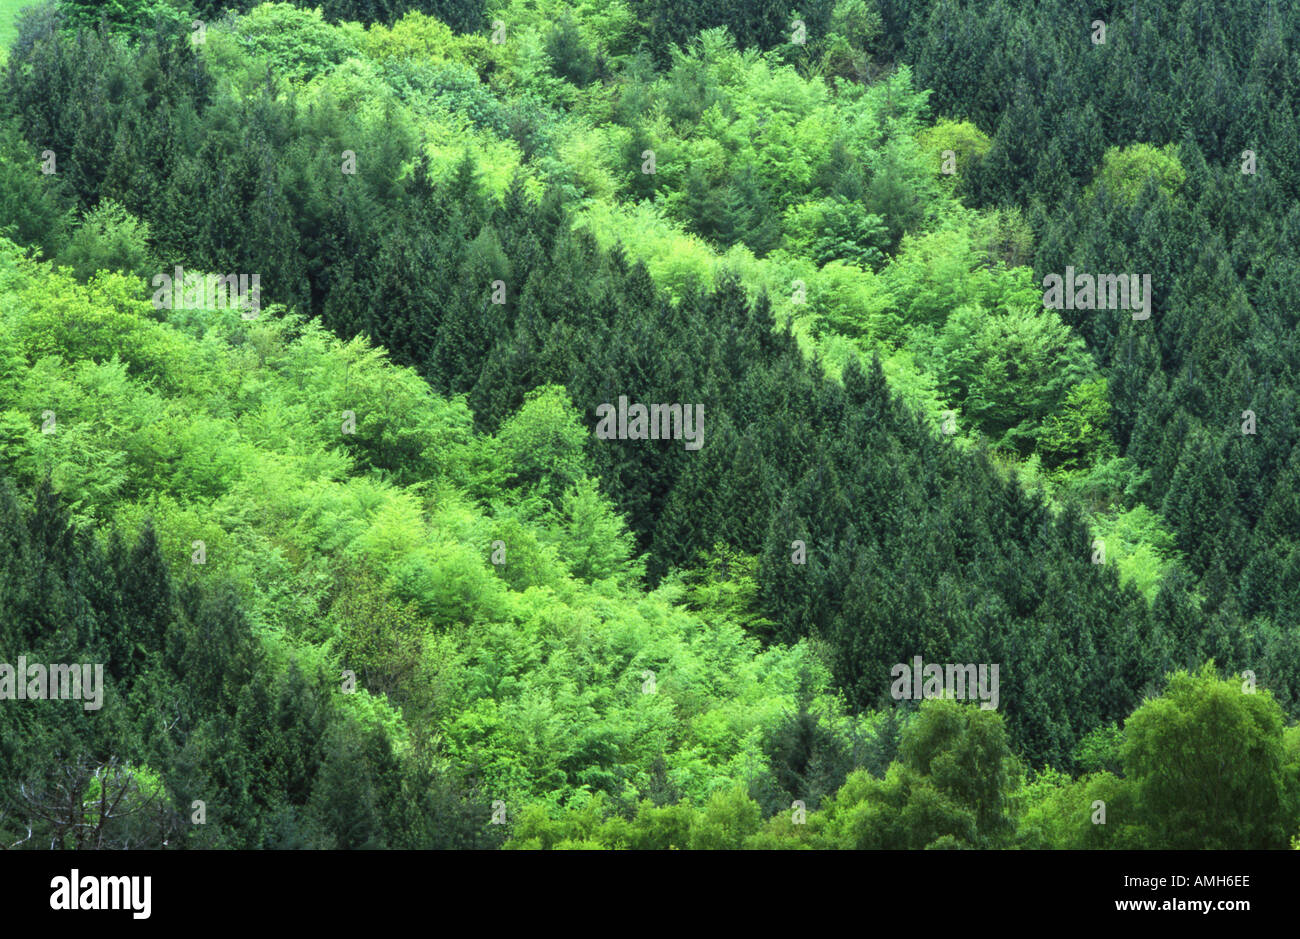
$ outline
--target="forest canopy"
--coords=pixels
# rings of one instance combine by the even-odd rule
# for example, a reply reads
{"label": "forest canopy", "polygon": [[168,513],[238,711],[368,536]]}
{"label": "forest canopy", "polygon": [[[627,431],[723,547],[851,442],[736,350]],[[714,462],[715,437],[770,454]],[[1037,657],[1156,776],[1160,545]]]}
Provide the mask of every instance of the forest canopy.
{"label": "forest canopy", "polygon": [[[1073,4],[896,0],[698,3],[694,0],[321,0],[311,3],[44,0],[12,16],[0,108],[0,662],[103,663],[105,706],[10,700],[0,671],[0,843],[30,847],[597,848],[1287,848],[1300,834],[1300,350],[1300,157],[1295,128],[1298,11],[1261,0],[1221,9],[1197,0],[1160,0],[1102,11],[1104,43]],[[1044,303],[1045,278],[1072,273],[1149,280],[1148,308]],[[61,788],[111,784],[123,789],[122,813],[95,825],[55,808]],[[922,661],[971,682],[899,696],[892,674]],[[702,423],[702,447],[685,446],[670,414]],[[627,401],[649,413],[654,433],[627,433]]]}

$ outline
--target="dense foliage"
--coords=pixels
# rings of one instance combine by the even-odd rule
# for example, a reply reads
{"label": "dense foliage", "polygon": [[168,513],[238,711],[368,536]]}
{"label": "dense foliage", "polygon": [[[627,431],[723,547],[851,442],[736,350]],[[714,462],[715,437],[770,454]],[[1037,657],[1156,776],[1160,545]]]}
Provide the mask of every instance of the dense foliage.
{"label": "dense foliage", "polygon": [[[106,707],[0,705],[0,841],[74,847],[77,827],[51,810],[63,786],[85,791],[110,771],[141,809],[98,828],[106,843],[222,846],[811,847],[1284,847],[1300,830],[1300,429],[1295,391],[1300,221],[1293,122],[1296,13],[1267,3],[1229,12],[1182,0],[1080,16],[1072,5],[841,0],[810,3],[579,2],[61,3],[25,12],[4,68],[0,165],[0,659],[107,663]],[[999,664],[998,706],[896,698],[891,671],[919,654],[928,662]],[[1153,312],[1044,308],[1042,278],[1068,269],[1151,274]],[[619,399],[703,406],[703,444],[602,439],[597,409]],[[160,309],[157,277],[175,269],[258,276],[262,307],[250,315],[205,299]]]}

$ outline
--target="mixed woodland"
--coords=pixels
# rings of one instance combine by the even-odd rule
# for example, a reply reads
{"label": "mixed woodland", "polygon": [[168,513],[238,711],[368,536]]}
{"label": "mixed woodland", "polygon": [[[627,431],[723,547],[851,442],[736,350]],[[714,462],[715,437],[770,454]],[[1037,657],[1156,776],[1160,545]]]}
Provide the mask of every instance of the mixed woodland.
{"label": "mixed woodland", "polygon": [[[230,0],[49,0],[14,12],[0,80],[0,661],[103,662],[105,704],[0,700],[0,846],[28,848],[1289,848],[1300,839],[1300,6],[1265,0],[1148,0],[1092,6],[1063,0],[323,0],[255,4]],[[1069,269],[1151,275],[1151,311],[1045,308],[1043,277]],[[705,441],[599,439],[596,408],[618,400],[702,404]],[[891,669],[920,655],[926,662],[999,664],[999,703],[892,695]],[[158,275],[256,273],[262,306],[252,314],[206,297],[160,309]]]}

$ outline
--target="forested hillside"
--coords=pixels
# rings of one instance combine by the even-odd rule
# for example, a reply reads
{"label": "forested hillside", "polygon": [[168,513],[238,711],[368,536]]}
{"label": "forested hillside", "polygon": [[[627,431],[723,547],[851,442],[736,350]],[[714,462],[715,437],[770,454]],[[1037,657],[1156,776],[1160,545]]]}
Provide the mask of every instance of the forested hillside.
{"label": "forested hillside", "polygon": [[[0,843],[28,847],[1080,847],[1279,848],[1300,836],[1300,347],[1300,153],[1295,147],[1298,11],[1273,3],[1148,2],[1085,10],[1072,3],[620,0],[323,0],[318,4],[47,0],[17,17],[0,106],[0,662],[103,663],[102,705],[17,699],[0,688]],[[1044,288],[1077,270],[1125,287],[1120,306],[1085,295],[1054,305]],[[627,404],[665,409],[639,437]],[[122,793],[113,814],[87,797],[112,785]]]}

